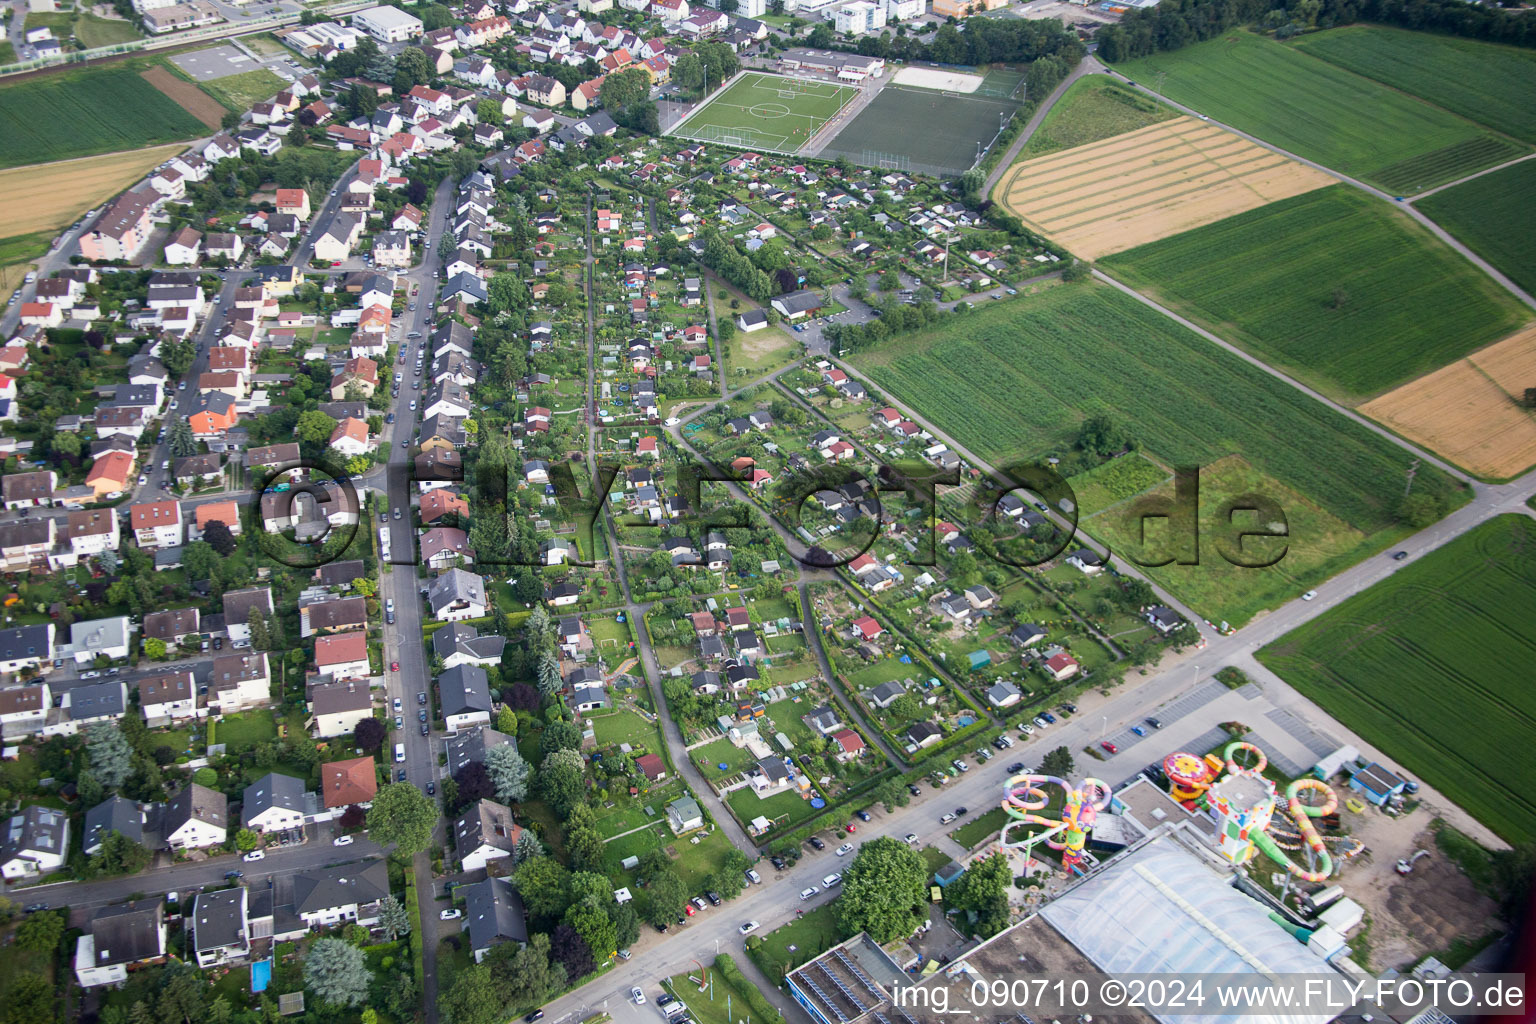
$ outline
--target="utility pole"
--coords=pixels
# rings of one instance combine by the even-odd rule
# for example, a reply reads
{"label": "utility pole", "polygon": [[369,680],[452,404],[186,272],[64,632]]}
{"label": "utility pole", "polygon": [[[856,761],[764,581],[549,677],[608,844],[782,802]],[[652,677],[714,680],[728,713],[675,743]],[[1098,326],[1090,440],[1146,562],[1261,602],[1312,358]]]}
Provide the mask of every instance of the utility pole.
{"label": "utility pole", "polygon": [[1420,464],[1420,459],[1414,458],[1406,472],[1405,498],[1411,493],[1417,470]]}
{"label": "utility pole", "polygon": [[1156,92],[1161,96],[1163,93],[1163,88],[1166,75],[1166,71],[1159,71],[1157,74],[1157,81]]}

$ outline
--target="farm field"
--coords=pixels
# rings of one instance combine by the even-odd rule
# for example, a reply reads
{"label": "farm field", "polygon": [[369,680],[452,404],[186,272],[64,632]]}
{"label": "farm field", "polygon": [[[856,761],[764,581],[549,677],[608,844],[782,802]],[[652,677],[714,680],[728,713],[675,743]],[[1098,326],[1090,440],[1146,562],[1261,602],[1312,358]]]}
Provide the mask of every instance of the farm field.
{"label": "farm field", "polygon": [[1015,165],[1000,180],[994,195],[1029,227],[1056,240],[1084,258],[1095,259],[1227,218],[1255,207],[1325,187],[1335,179],[1195,118],[1183,117]]}
{"label": "farm field", "polygon": [[140,178],[144,173],[183,149],[181,143],[45,164],[16,167],[0,170],[0,221],[10,231],[21,233],[56,230],[72,222],[79,214],[106,199]]}
{"label": "farm field", "polygon": [[196,137],[206,132],[206,125],[140,75],[141,65],[130,62],[59,73],[0,87],[0,120],[11,128],[0,136],[0,168],[126,150]]}
{"label": "farm field", "polygon": [[1403,383],[1507,335],[1529,319],[1529,312],[1502,288],[1407,217],[1360,191],[1340,185],[1289,199],[1106,259],[1106,269],[1282,370],[1342,401],[1356,402]]}
{"label": "farm field", "polygon": [[1139,453],[1130,453],[1073,476],[1068,481],[1073,490],[1079,516],[1086,517],[1099,513],[1110,506],[1133,497],[1172,479],[1170,471],[1151,462]]}
{"label": "farm field", "polygon": [[1517,476],[1536,463],[1536,413],[1522,406],[1525,390],[1536,377],[1536,325],[1362,405],[1360,411],[1478,476],[1501,479]]}
{"label": "farm field", "polygon": [[1501,132],[1529,142],[1536,142],[1536,109],[1528,100],[1536,91],[1536,52],[1482,41],[1381,26],[1353,25],[1301,36],[1293,45],[1299,50],[1411,94]]}
{"label": "farm field", "polygon": [[1165,96],[1300,156],[1405,195],[1421,191],[1520,155],[1526,148],[1461,117],[1298,50],[1244,31],[1234,31],[1212,40],[1117,65],[1116,70],[1142,82],[1158,83]]}
{"label": "farm field", "polygon": [[[1298,518],[1340,535],[1319,547],[1308,568],[1300,559],[1309,539],[1292,532],[1297,554],[1274,570],[1252,570],[1253,582],[1236,573],[1217,600],[1200,598],[1235,624],[1264,595],[1293,596],[1306,588],[1289,582],[1265,583],[1264,576],[1306,578],[1387,543],[1399,530],[1395,516],[1407,456],[1397,446],[1111,288],[1091,285],[1054,288],[1034,297],[980,309],[936,331],[915,334],[850,358],[891,394],[949,429],[958,441],[987,460],[1002,463],[1045,455],[1072,446],[1084,416],[1112,409],[1149,457],[1164,465],[1209,465],[1235,453],[1279,487],[1281,503],[1296,495]],[[1448,477],[1422,469],[1416,481],[1454,506],[1461,499]]]}
{"label": "farm field", "polygon": [[1536,692],[1528,686],[1529,666],[1536,647],[1529,625],[1536,611],[1536,522],[1523,515],[1504,515],[1477,527],[1258,652],[1261,661],[1345,724],[1512,843],[1536,840],[1536,748],[1529,740],[1536,731]]}
{"label": "farm field", "polygon": [[1028,159],[1060,150],[1096,142],[1178,117],[1178,112],[1103,76],[1090,76],[1077,80],[1051,109],[1040,126],[1021,151],[1020,159]]}
{"label": "farm field", "polygon": [[797,152],[833,117],[859,94],[855,87],[754,72],[748,72],[717,93],[669,133],[684,138],[789,153]]}
{"label": "farm field", "polygon": [[206,128],[213,129],[218,127],[226,110],[225,106],[211,94],[195,83],[170,70],[169,66],[161,65],[143,71],[143,78],[161,92],[203,123]]}
{"label": "farm field", "polygon": [[1536,187],[1536,158],[1501,169],[1427,197],[1414,204],[1417,208],[1505,274],[1516,284],[1528,292],[1536,292],[1536,208],[1529,199]]}

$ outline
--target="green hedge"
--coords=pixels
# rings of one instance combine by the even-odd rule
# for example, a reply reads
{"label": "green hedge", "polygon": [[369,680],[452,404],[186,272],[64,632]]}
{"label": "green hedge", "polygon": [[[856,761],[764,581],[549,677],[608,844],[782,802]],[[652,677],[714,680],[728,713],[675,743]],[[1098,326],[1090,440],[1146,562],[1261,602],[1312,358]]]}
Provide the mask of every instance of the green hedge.
{"label": "green hedge", "polygon": [[412,969],[415,981],[420,991],[424,992],[424,968],[422,920],[417,890],[407,864],[408,872],[406,878],[405,899],[411,927],[409,942],[412,959]]}
{"label": "green hedge", "polygon": [[746,979],[730,955],[721,953],[716,956],[715,965],[728,984],[734,987],[739,995],[743,997],[759,1020],[768,1024],[784,1024],[783,1016],[763,995],[760,990]]}

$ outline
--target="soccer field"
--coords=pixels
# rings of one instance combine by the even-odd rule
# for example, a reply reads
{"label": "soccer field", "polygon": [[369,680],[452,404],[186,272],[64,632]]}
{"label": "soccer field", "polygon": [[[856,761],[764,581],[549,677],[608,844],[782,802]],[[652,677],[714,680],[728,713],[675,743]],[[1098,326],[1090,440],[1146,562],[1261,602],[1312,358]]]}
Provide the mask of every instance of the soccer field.
{"label": "soccer field", "polygon": [[748,72],[707,101],[671,130],[673,136],[788,154],[797,152],[832,118],[858,95],[857,87],[760,73]]}

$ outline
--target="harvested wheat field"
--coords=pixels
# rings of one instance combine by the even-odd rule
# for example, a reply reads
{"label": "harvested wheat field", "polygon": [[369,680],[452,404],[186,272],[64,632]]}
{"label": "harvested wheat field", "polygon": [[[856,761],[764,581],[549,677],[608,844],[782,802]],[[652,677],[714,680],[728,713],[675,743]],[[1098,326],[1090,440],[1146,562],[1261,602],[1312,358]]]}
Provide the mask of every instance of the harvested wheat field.
{"label": "harvested wheat field", "polygon": [[1009,170],[997,193],[1004,205],[1032,229],[1059,242],[1083,258],[1095,259],[1208,224],[1265,204],[1333,184],[1333,178],[1197,119],[1182,117],[1097,142],[1023,162]]}
{"label": "harvested wheat field", "polygon": [[1526,388],[1536,383],[1536,324],[1466,357],[1402,386],[1360,407],[1361,411],[1413,441],[1419,443],[1479,476],[1500,479],[1519,475],[1536,462],[1536,411],[1521,406]]}
{"label": "harvested wheat field", "polygon": [[141,73],[142,77],[158,90],[174,101],[209,128],[217,129],[225,112],[224,106],[194,83],[179,77],[164,67],[156,67]]}
{"label": "harvested wheat field", "polygon": [[141,178],[146,171],[186,148],[182,143],[163,146],[0,170],[0,222],[9,234],[17,235],[54,230],[71,222],[81,213]]}

